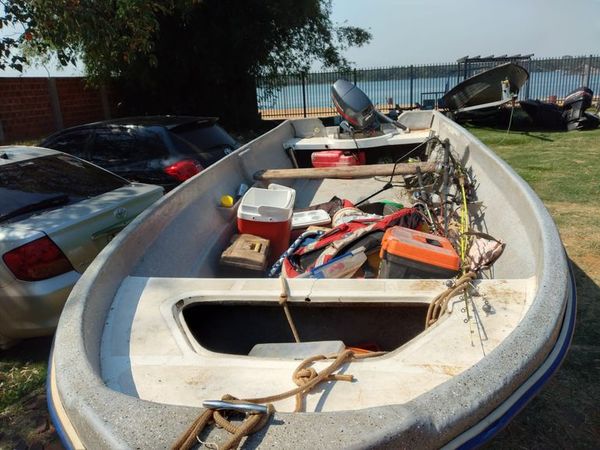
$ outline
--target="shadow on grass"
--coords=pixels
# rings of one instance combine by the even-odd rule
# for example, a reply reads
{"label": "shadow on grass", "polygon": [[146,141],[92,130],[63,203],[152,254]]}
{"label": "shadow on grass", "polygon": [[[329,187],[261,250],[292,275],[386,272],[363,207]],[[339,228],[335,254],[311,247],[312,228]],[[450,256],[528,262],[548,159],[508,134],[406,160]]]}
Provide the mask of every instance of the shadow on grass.
{"label": "shadow on grass", "polygon": [[600,287],[578,266],[572,261],[572,266],[576,277],[578,301],[577,312],[577,321],[573,343],[561,368],[540,393],[487,447],[489,448],[534,449],[597,448],[600,441],[600,414],[597,409],[600,402],[600,383],[597,378],[600,373],[600,344],[597,325],[600,320]]}
{"label": "shadow on grass", "polygon": [[550,142],[554,142],[554,140],[542,135],[536,135],[532,134],[528,131],[524,131],[523,134],[526,136],[530,137],[543,141]]}
{"label": "shadow on grass", "polygon": [[4,351],[0,351],[0,361],[4,362],[11,361],[24,363],[31,362],[47,362],[49,357],[50,351],[52,344],[53,336],[49,336],[45,337],[41,337],[23,340],[13,347]]}

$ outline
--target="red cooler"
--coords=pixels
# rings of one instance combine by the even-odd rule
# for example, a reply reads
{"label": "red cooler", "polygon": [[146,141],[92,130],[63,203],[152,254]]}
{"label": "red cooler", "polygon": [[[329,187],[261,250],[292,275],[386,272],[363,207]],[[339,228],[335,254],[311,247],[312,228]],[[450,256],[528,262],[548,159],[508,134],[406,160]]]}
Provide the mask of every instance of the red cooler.
{"label": "red cooler", "polygon": [[354,151],[330,150],[325,150],[312,153],[311,158],[312,165],[316,168],[323,167],[334,167],[347,166],[364,165],[366,162],[366,157],[363,151],[356,152]]}
{"label": "red cooler", "polygon": [[249,234],[262,237],[270,241],[271,251],[271,260],[277,260],[289,246],[293,209],[295,198],[295,190],[281,186],[277,186],[266,189],[252,187],[245,194],[238,209],[237,222],[239,233]]}

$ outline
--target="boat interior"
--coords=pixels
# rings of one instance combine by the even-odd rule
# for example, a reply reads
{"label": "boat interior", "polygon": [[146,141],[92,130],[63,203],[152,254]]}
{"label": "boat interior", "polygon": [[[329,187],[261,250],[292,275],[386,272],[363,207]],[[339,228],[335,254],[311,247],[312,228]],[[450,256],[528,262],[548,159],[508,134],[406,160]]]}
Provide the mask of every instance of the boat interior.
{"label": "boat interior", "polygon": [[[306,397],[305,411],[340,411],[407,402],[471,367],[491,353],[514,330],[528,310],[536,292],[536,244],[542,237],[528,208],[523,208],[507,167],[496,167],[497,163],[476,139],[431,111],[402,114],[409,131],[394,134],[395,139],[382,155],[397,160],[437,158],[434,146],[426,145],[430,137],[450,140],[452,153],[471,172],[476,184],[476,199],[469,208],[471,228],[489,233],[507,243],[505,251],[491,269],[480,271],[468,294],[451,297],[438,321],[425,328],[429,305],[435,297],[449,288],[449,278],[386,279],[361,277],[343,279],[239,277],[223,269],[219,258],[237,232],[236,216],[241,198],[231,207],[220,206],[221,195],[235,192],[240,184],[265,188],[268,184],[253,177],[258,170],[293,168],[287,149],[301,141],[322,148],[310,139],[335,139],[316,118],[287,122],[246,145],[168,195],[138,227],[138,236],[144,236],[143,250],[130,256],[137,262],[120,284],[101,335],[101,376],[109,388],[152,402],[192,406],[230,394],[243,399],[279,393],[294,387],[291,374],[306,356],[335,353],[346,348],[386,352],[378,356],[345,364],[340,372],[354,375],[354,382],[325,382]],[[274,180],[295,190],[295,209],[327,202],[336,196],[355,203],[379,191],[390,177]],[[393,187],[371,197],[370,202],[384,200],[411,206],[415,198],[398,175],[392,179]],[[302,345],[297,345],[280,301],[283,293]],[[294,397],[275,403],[277,411],[293,411]],[[297,163],[306,165],[306,155],[301,145],[296,147]],[[317,370],[330,364],[326,361],[314,363]],[[368,156],[381,163],[381,154]]]}

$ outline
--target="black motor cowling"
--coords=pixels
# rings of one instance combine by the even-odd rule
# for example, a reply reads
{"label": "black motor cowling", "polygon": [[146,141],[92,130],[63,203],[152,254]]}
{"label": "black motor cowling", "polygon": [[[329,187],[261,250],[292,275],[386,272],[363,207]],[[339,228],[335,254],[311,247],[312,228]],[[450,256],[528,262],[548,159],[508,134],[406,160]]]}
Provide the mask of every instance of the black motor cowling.
{"label": "black motor cowling", "polygon": [[338,113],[351,125],[357,130],[361,130],[373,126],[376,122],[377,115],[371,101],[365,93],[352,83],[346,80],[340,79],[331,86],[331,97]]}
{"label": "black motor cowling", "polygon": [[594,128],[598,126],[598,117],[585,113],[585,111],[591,106],[593,97],[593,91],[586,87],[581,87],[568,94],[563,103],[563,117],[569,130]]}

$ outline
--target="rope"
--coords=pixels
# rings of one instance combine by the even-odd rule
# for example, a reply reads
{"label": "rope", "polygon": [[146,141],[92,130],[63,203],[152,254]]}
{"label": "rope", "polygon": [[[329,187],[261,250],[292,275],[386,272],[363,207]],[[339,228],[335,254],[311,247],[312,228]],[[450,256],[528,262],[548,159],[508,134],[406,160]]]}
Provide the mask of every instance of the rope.
{"label": "rope", "polygon": [[[222,446],[217,446],[221,450],[229,450],[237,447],[242,438],[250,434],[257,432],[267,424],[270,417],[274,411],[273,405],[267,405],[268,409],[267,414],[248,414],[247,418],[239,425],[236,425],[224,417],[220,411],[210,409],[206,409],[192,424],[188,430],[173,444],[172,450],[188,450],[198,443],[197,437],[211,421],[228,432],[232,435]],[[237,400],[233,397],[226,395],[222,400],[233,402]]]}
{"label": "rope", "polygon": [[282,290],[279,299],[279,304],[283,307],[285,315],[296,343],[301,343],[300,338],[289,309],[288,302],[289,291],[289,287],[286,280],[283,276],[280,276],[281,286],[282,284]]}
{"label": "rope", "polygon": [[[336,355],[332,356],[319,355],[307,358],[302,362],[294,372],[292,377],[298,387],[280,394],[259,398],[248,399],[247,401],[253,403],[267,403],[279,401],[288,398],[292,396],[296,396],[296,403],[295,412],[300,412],[304,396],[315,386],[323,381],[353,381],[352,375],[332,375],[332,373],[338,369],[345,363],[355,359],[361,359],[383,355],[386,352],[373,352],[365,354],[356,354],[350,350],[346,350]],[[332,364],[318,373],[313,368],[307,369],[307,366],[315,362],[335,358]]]}
{"label": "rope", "polygon": [[[301,362],[294,372],[292,378],[297,387],[282,393],[265,397],[240,400],[230,395],[223,396],[222,400],[234,403],[246,403],[267,404],[268,412],[264,414],[257,413],[248,415],[241,425],[236,425],[223,416],[222,412],[207,408],[191,425],[172,446],[172,450],[189,450],[198,442],[197,438],[208,425],[213,422],[228,432],[232,435],[229,439],[220,449],[225,450],[236,448],[242,438],[256,432],[266,425],[275,410],[272,403],[294,396],[296,401],[294,412],[300,412],[303,407],[305,396],[318,384],[324,381],[353,381],[353,375],[332,374],[348,361],[384,355],[385,352],[374,352],[363,354],[356,354],[350,350],[346,350],[336,355],[330,356],[321,355],[310,357]],[[315,362],[334,358],[331,364],[320,372],[309,366]]]}
{"label": "rope", "polygon": [[425,329],[429,328],[432,325],[443,315],[446,310],[447,305],[450,299],[458,293],[464,291],[472,280],[476,278],[476,273],[472,271],[468,272],[458,279],[454,285],[434,298],[430,304],[427,313],[425,324]]}
{"label": "rope", "polygon": [[510,132],[513,118],[513,114],[515,109],[515,100],[513,100],[512,103],[508,126],[505,134],[503,137],[496,145],[499,145],[503,143],[503,142],[509,134]]}
{"label": "rope", "polygon": [[465,189],[465,183],[464,176],[462,173],[459,177],[459,183],[461,191],[462,206],[461,210],[460,221],[460,238],[459,242],[461,261],[463,272],[464,275],[466,271],[467,263],[466,258],[467,254],[468,240],[467,233],[470,227],[469,220],[468,207]]}

